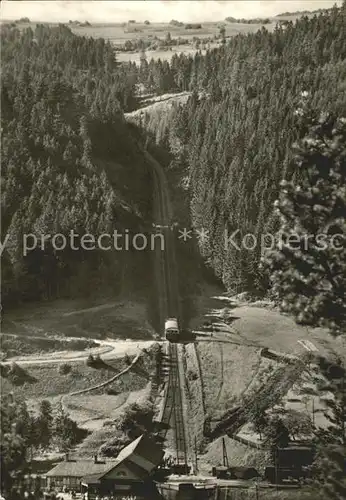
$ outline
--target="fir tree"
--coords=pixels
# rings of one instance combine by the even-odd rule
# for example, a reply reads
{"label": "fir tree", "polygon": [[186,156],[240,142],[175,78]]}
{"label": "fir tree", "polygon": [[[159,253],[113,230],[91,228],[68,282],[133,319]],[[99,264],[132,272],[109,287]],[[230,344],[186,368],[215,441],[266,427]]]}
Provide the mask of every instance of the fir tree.
{"label": "fir tree", "polygon": [[266,258],[271,274],[273,289],[280,301],[283,310],[293,314],[300,323],[316,326],[326,326],[336,335],[344,333],[346,325],[346,303],[345,298],[346,276],[346,187],[346,120],[323,115],[318,122],[313,123],[307,136],[297,145],[295,163],[297,167],[298,186],[293,182],[283,181],[279,200],[276,204],[281,220],[281,224],[276,247]]}

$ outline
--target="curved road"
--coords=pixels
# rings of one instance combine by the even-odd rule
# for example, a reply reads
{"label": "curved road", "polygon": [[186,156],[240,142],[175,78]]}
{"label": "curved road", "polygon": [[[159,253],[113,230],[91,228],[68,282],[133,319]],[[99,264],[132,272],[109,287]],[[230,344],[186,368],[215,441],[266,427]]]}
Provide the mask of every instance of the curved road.
{"label": "curved road", "polygon": [[19,357],[15,357],[2,363],[5,364],[9,364],[15,362],[21,365],[35,365],[50,364],[85,361],[90,354],[94,355],[98,354],[102,355],[102,359],[109,360],[124,357],[126,354],[131,355],[139,353],[142,349],[150,347],[156,341],[118,341],[110,339],[103,340],[95,339],[89,339],[99,343],[101,347],[86,350],[73,352],[69,351],[58,353],[51,353],[51,355]]}

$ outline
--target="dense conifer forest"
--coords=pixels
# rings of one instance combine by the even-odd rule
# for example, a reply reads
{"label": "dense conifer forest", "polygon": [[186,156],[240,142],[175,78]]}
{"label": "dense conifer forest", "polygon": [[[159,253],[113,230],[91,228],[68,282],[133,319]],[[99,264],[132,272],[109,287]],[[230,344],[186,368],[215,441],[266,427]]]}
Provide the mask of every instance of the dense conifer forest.
{"label": "dense conifer forest", "polygon": [[341,117],[346,111],[346,10],[336,8],[277,27],[271,34],[264,27],[258,33],[235,36],[221,47],[194,56],[174,55],[171,62],[143,60],[139,68],[132,64],[118,64],[111,44],[102,40],[76,36],[65,26],[52,27],[41,25],[20,32],[16,27],[6,26],[2,28],[2,212],[3,216],[2,241],[9,235],[3,255],[3,298],[8,302],[92,293],[100,287],[118,292],[136,275],[134,287],[138,286],[138,270],[143,269],[141,252],[123,256],[119,252],[53,251],[48,242],[44,250],[36,250],[23,257],[20,244],[23,233],[46,234],[77,232],[99,234],[117,228],[139,229],[151,216],[152,184],[151,173],[122,114],[137,108],[137,84],[142,84],[147,92],[159,93],[189,90],[192,94],[187,105],[176,106],[164,116],[153,116],[144,123],[148,133],[155,131],[155,140],[169,153],[170,173],[178,190],[188,202],[192,226],[207,230],[208,238],[200,240],[200,251],[205,260],[229,290],[265,290],[266,282],[259,269],[261,253],[259,245],[252,251],[228,245],[225,238],[239,229],[234,239],[238,244],[248,232],[257,237],[276,228],[273,206],[282,178],[296,176],[291,164],[292,143],[304,133],[299,113],[303,106],[319,111],[335,111]]}
{"label": "dense conifer forest", "polygon": [[[131,66],[118,66],[110,42],[74,36],[68,27],[61,26],[54,28],[38,24],[35,29],[28,28],[21,32],[16,28],[4,26],[1,33],[2,57],[2,243],[8,237],[3,255],[2,278],[4,304],[16,303],[20,300],[48,299],[96,293],[99,288],[116,292],[122,290],[124,283],[131,283],[132,272],[137,273],[146,266],[138,265],[141,254],[99,251],[70,250],[53,251],[49,237],[45,242],[44,249],[37,248],[23,256],[23,234],[31,233],[37,236],[61,233],[67,237],[72,230],[81,235],[88,233],[96,235],[130,227],[135,230],[152,213],[150,196],[151,176],[140,151],[124,120],[122,109],[129,110],[135,105],[134,90],[135,78]],[[140,279],[133,283],[139,288]]]}
{"label": "dense conifer forest", "polygon": [[[346,12],[345,7],[309,17],[303,17],[295,23],[290,22],[285,26],[277,26],[273,33],[263,29],[255,34],[239,35],[231,39],[225,46],[194,57],[174,56],[171,65],[171,73],[165,80],[173,79],[175,87],[181,90],[189,89],[194,92],[186,106],[178,106],[171,112],[149,116],[144,125],[154,134],[157,141],[166,145],[174,156],[173,166],[181,172],[185,188],[189,195],[192,223],[194,227],[207,229],[209,237],[200,243],[201,252],[228,289],[257,291],[266,288],[266,281],[259,270],[260,244],[252,251],[243,248],[241,242],[247,233],[254,234],[259,242],[261,235],[272,232],[277,228],[272,205],[277,198],[280,181],[285,177],[289,179],[296,176],[291,164],[293,142],[306,132],[300,116],[306,108],[316,112],[336,112],[340,117],[346,114]],[[239,230],[233,239],[241,251],[224,239]],[[254,238],[247,237],[245,247],[253,247]],[[144,63],[140,77],[146,76],[147,67]],[[159,61],[155,67],[163,68]]]}

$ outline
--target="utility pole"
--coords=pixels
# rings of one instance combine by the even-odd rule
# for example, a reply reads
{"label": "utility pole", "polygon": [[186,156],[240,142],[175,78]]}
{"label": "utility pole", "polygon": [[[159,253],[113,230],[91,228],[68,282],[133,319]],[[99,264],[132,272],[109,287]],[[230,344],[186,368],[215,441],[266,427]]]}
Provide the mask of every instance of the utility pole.
{"label": "utility pole", "polygon": [[225,442],[225,438],[222,439],[223,455],[223,464],[225,468],[226,466],[228,470],[229,466],[229,465],[227,453]]}
{"label": "utility pole", "polygon": [[277,496],[279,491],[278,486],[278,452],[278,446],[276,446],[275,449],[275,474],[276,490]]}
{"label": "utility pole", "polygon": [[255,484],[256,499],[257,500],[259,500],[259,496],[258,483]]}
{"label": "utility pole", "polygon": [[197,438],[196,435],[194,440],[195,444],[195,469],[197,475],[198,472],[198,462],[197,445]]}

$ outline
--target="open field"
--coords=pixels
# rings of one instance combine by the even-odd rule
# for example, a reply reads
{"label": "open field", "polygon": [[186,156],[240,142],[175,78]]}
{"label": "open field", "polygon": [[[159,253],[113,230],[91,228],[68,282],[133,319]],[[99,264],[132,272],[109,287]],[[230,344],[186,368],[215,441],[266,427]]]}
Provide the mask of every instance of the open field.
{"label": "open field", "polygon": [[[100,414],[103,410],[103,417],[107,416],[107,419],[97,419],[94,414],[95,420],[80,421],[82,426],[93,432],[76,448],[74,455],[81,457],[89,457],[100,452],[100,447],[108,441],[113,439],[117,436],[121,437],[122,433],[113,425],[117,418],[120,416],[127,406],[136,402],[140,404],[146,402],[150,396],[150,392],[151,388],[150,384],[146,384],[141,389],[123,394],[118,396],[104,396],[99,398],[98,401],[100,404]],[[77,404],[82,412],[91,408],[92,403],[92,399],[77,401]],[[72,399],[72,406],[76,400]],[[76,418],[79,414],[74,414]]]}
{"label": "open field", "polygon": [[[230,466],[240,466],[255,467],[259,472],[263,470],[267,464],[269,456],[265,451],[253,449],[226,436],[225,439],[226,450],[229,458]],[[201,469],[205,472],[210,472],[211,468],[211,464],[222,465],[222,438],[218,438],[209,445],[207,449],[206,454],[201,457]]]}
{"label": "open field", "polygon": [[[116,395],[102,395],[88,394],[68,397],[64,405],[71,418],[79,423],[79,426],[92,430],[96,430],[102,427],[105,422],[110,419],[115,419],[119,412],[127,402],[129,398],[129,392],[123,392]],[[138,395],[138,390],[133,394]]]}
{"label": "open field", "polygon": [[[14,397],[18,397],[28,399],[40,400],[46,398],[55,398],[102,383],[111,378],[114,374],[113,370],[102,369],[98,370],[87,366],[83,363],[73,363],[71,372],[65,375],[59,373],[58,369],[59,365],[54,366],[44,365],[36,365],[25,369],[26,373],[35,380],[31,382],[26,382],[22,385],[15,385],[5,378],[1,379],[3,395],[13,391]],[[111,388],[119,392],[133,387],[135,391],[142,383],[142,378],[133,373],[129,373],[121,380],[115,381]],[[123,360],[115,360],[110,364],[115,370],[120,371],[126,366]],[[100,394],[104,393],[104,389],[100,389]]]}
{"label": "open field", "polygon": [[[60,398],[65,395],[91,388],[107,382],[128,367],[130,358],[123,358],[127,354],[125,350],[119,356],[111,359],[102,356],[102,361],[95,367],[86,366],[85,360],[74,361],[69,363],[46,363],[22,364],[18,363],[18,368],[14,375],[4,373],[1,380],[3,394],[12,392],[15,397],[40,401],[44,398]],[[123,392],[141,389],[148,381],[149,375],[153,369],[154,358],[149,350],[151,346],[147,345],[149,349],[143,353],[136,365],[117,379],[107,384],[107,386],[98,388],[92,391],[92,395],[103,394],[118,394]],[[68,372],[61,370],[61,365],[70,367]],[[134,354],[129,350],[129,356]]]}
{"label": "open field", "polygon": [[[166,23],[153,23],[147,24],[143,22],[129,23],[95,23],[91,25],[84,25],[87,23],[78,23],[68,24],[72,31],[79,36],[107,39],[118,48],[117,57],[118,62],[134,62],[138,65],[140,56],[139,51],[124,51],[123,46],[126,41],[137,41],[141,40],[154,43],[165,38],[169,32],[172,40],[182,39],[186,42],[168,47],[158,48],[154,50],[146,50],[147,60],[153,59],[170,60],[174,54],[195,54],[197,50],[194,40],[200,39],[202,45],[199,49],[202,53],[206,53],[206,48],[211,49],[220,46],[219,31],[221,25],[225,25],[225,35],[228,39],[239,34],[254,33],[263,28],[272,32],[279,21],[296,21],[301,15],[293,15],[291,16],[279,16],[272,18],[269,24],[256,23],[252,24],[244,23],[232,23],[221,20],[217,22],[203,22],[201,28],[185,29],[185,26],[177,26]],[[17,28],[22,29],[29,27],[34,28],[37,22],[24,23],[17,22]],[[203,47],[203,41],[208,40],[207,47]]]}
{"label": "open field", "polygon": [[[21,385],[13,384],[9,378],[2,378],[1,382],[3,394],[11,393],[16,400],[26,400],[30,413],[38,414],[40,404],[43,399],[49,400],[54,409],[58,403],[62,403],[68,415],[82,428],[86,429],[90,433],[82,443],[80,454],[90,456],[94,453],[98,453],[100,446],[110,439],[114,437],[114,422],[129,404],[146,400],[151,395],[151,385],[148,381],[153,368],[154,358],[149,354],[144,353],[136,366],[130,367],[124,359],[105,363],[105,369],[97,369],[89,367],[84,364],[73,364],[69,373],[63,374],[58,370],[46,365],[34,366],[24,372],[28,381]],[[93,387],[92,391],[74,395],[75,392],[87,390]],[[96,388],[94,387],[107,382],[107,386]],[[128,373],[122,373],[126,368]],[[51,450],[55,457],[56,452]],[[115,378],[118,372],[119,378]]]}
{"label": "open field", "polygon": [[[253,33],[264,27],[269,31],[273,30],[279,18],[274,18],[272,24],[255,24],[229,23],[224,21],[216,22],[204,22],[201,29],[187,29],[183,26],[179,27],[165,23],[153,23],[148,25],[139,22],[134,24],[106,23],[96,23],[89,26],[85,26],[74,24],[69,25],[71,29],[76,35],[97,38],[103,38],[109,41],[120,49],[117,53],[117,60],[120,62],[131,62],[139,63],[139,52],[123,51],[122,47],[127,40],[159,41],[157,39],[165,39],[169,32],[172,39],[182,39],[187,40],[187,43],[182,43],[169,47],[167,50],[159,48],[156,50],[146,50],[148,60],[152,59],[170,60],[175,53],[194,54],[198,51],[193,40],[197,38],[200,39],[202,44],[205,39],[209,40],[208,48],[214,48],[220,46],[220,40],[216,40],[219,34],[219,26],[223,24],[226,30],[225,35],[227,39],[242,33]],[[18,29],[24,29],[28,27],[34,28],[36,24],[34,21],[29,23],[17,23]],[[286,18],[285,17],[280,20],[290,19],[295,20],[290,17]],[[202,53],[205,53],[205,49],[200,47]]]}
{"label": "open field", "polygon": [[[156,37],[164,40],[169,32],[173,40],[179,38],[188,40],[188,44],[184,43],[166,48],[159,48],[155,50],[146,50],[146,54],[148,61],[152,59],[170,60],[174,54],[195,54],[197,49],[193,41],[194,38],[199,38],[203,44],[203,39],[214,39],[219,33],[219,23],[202,23],[202,29],[187,29],[162,23],[162,24],[157,23],[149,25],[137,24],[124,26],[118,25],[100,25],[96,24],[89,27],[81,27],[77,26],[72,28],[73,32],[81,36],[91,36],[95,38],[101,37],[111,41],[115,46],[120,48],[127,40],[142,40],[154,41]],[[254,33],[264,25],[258,24],[233,24],[225,23],[226,33],[226,37],[231,37],[241,33]],[[116,53],[118,62],[134,62],[139,65],[140,57],[139,51],[133,52],[120,50]],[[215,48],[220,46],[220,41],[213,40],[209,44],[208,48]],[[266,25],[267,29],[271,30],[274,25]],[[201,52],[205,54],[206,50],[201,47]]]}
{"label": "open field", "polygon": [[[92,349],[97,351],[99,344],[89,339],[64,339],[43,337],[30,336],[30,342],[28,341],[28,337],[24,335],[9,334],[11,335],[1,334],[0,339],[0,353],[2,354],[2,358],[7,360],[10,358],[12,359],[18,356],[25,356],[35,354],[44,354],[68,350],[70,353],[76,351],[81,351],[85,349]],[[99,352],[104,351],[106,348],[100,348]]]}
{"label": "open field", "polygon": [[[197,52],[197,49],[190,45],[179,45],[167,50],[162,49],[154,50],[147,50],[146,55],[148,62],[152,59],[156,60],[161,58],[161,61],[170,61],[174,54],[178,54],[193,55]],[[133,62],[139,65],[140,61],[140,52],[125,52],[117,51],[116,55],[117,61],[122,62]],[[211,45],[211,48],[215,48],[219,46],[219,44],[215,43]],[[205,54],[207,50],[203,49],[200,53]]]}
{"label": "open field", "polygon": [[93,300],[58,300],[50,302],[26,305],[11,311],[6,311],[2,327],[2,334],[15,334],[23,336],[44,336],[58,338],[64,337],[93,338],[104,338],[123,339],[127,338],[138,339],[153,338],[154,332],[147,320],[146,304],[128,300],[120,301],[114,301],[114,299],[101,298]]}
{"label": "open field", "polygon": [[[172,38],[183,38],[192,39],[193,37],[206,38],[213,37],[219,33],[219,25],[224,23],[226,30],[226,37],[234,36],[240,33],[251,33],[255,32],[263,26],[263,24],[248,24],[219,22],[204,22],[201,29],[185,29],[185,26],[180,27],[171,25],[167,23],[153,23],[149,25],[145,25],[144,23],[128,24],[124,26],[120,24],[94,24],[91,26],[71,26],[73,32],[81,36],[90,36],[96,38],[102,37],[109,40],[116,45],[123,43],[127,40],[152,38],[156,37],[164,39],[169,31]],[[265,25],[268,30],[274,27],[275,23]]]}

